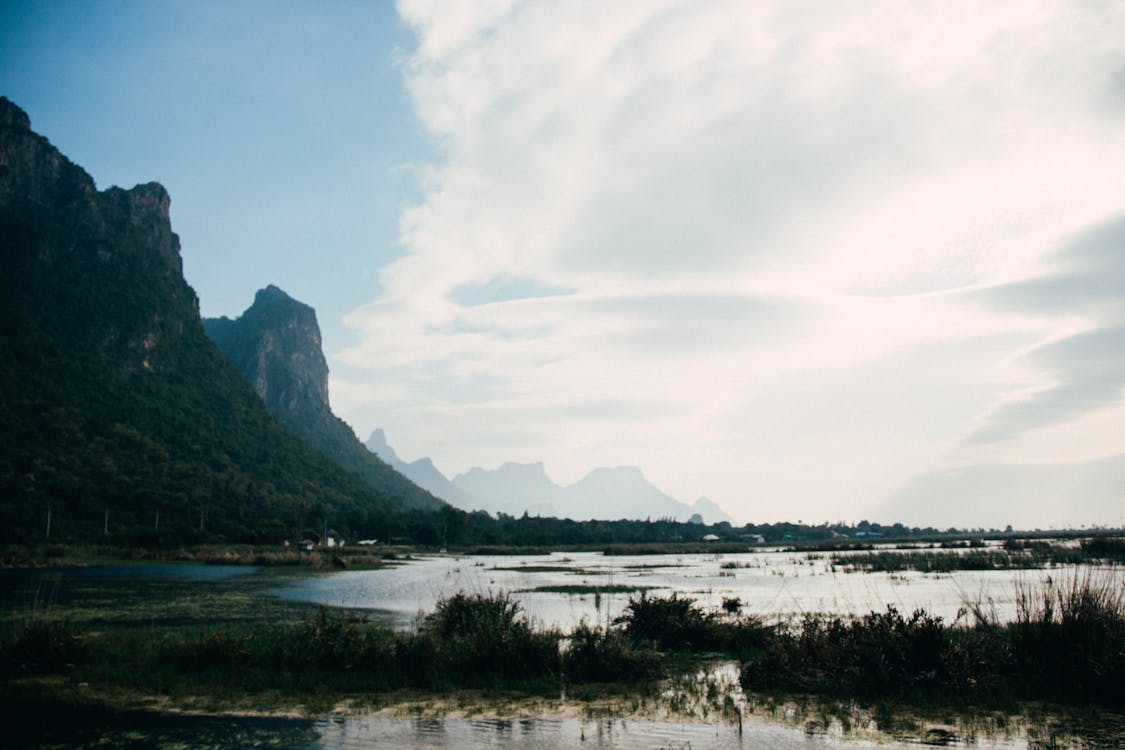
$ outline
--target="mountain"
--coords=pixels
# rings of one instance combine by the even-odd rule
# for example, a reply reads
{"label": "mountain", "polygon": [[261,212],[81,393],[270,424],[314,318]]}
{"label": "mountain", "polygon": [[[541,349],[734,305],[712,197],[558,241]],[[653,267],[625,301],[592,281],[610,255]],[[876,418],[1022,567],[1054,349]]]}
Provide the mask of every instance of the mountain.
{"label": "mountain", "polygon": [[0,96],[0,425],[0,544],[49,539],[170,544],[211,540],[277,541],[330,523],[339,530],[366,534],[403,505],[405,493],[398,487],[373,488],[302,442],[276,418],[204,332],[195,293],[183,278],[179,241],[170,224],[170,195],[157,183],[98,191],[92,178],[31,129],[27,113]]}
{"label": "mountain", "polygon": [[542,463],[506,463],[494,470],[474,468],[449,481],[427,457],[410,463],[402,460],[388,443],[383,429],[376,429],[366,444],[368,448],[413,481],[439,497],[464,510],[480,510],[517,516],[525,514],[582,520],[645,519],[673,518],[684,522],[697,512],[706,523],[734,522],[719,506],[707,498],[700,498],[690,506],[667,495],[652,485],[637,467],[598,468],[576,483],[565,487],[552,482]]}
{"label": "mountain", "polygon": [[566,486],[557,485],[550,479],[541,463],[524,464],[506,463],[494,471],[475,468],[454,478],[453,485],[478,500],[474,507],[516,515],[526,512],[532,515],[551,516],[576,520],[659,519],[667,518],[685,521],[698,512],[707,523],[731,520],[716,504],[704,498],[691,506],[677,500],[652,485],[637,467],[603,467],[594,469],[577,482]]}
{"label": "mountain", "polygon": [[443,503],[405,477],[362,445],[350,427],[331,411],[328,392],[328,367],[323,353],[320,330],[314,309],[294,299],[276,286],[270,285],[256,293],[253,304],[235,321],[225,317],[203,319],[204,329],[220,349],[235,365],[272,413],[279,417],[291,430],[344,469],[355,474],[377,491],[389,491],[401,499],[407,508],[437,511]]}
{"label": "mountain", "polygon": [[565,507],[564,490],[549,479],[542,463],[521,464],[509,462],[492,471],[475,468],[452,479],[454,486],[476,499],[480,509],[512,515],[530,514],[535,515],[572,518]]}
{"label": "mountain", "polygon": [[718,504],[706,497],[700,497],[691,505],[691,510],[693,514],[699,514],[705,523],[711,524],[725,522],[736,525],[734,519],[727,514]]}
{"label": "mountain", "polygon": [[427,456],[408,463],[402,460],[388,443],[383,429],[375,429],[365,445],[368,451],[376,455],[408,479],[435,496],[459,508],[471,510],[476,508],[475,500],[455,486],[442,474]]}
{"label": "mountain", "polygon": [[638,467],[602,468],[593,470],[575,484],[566,488],[569,507],[577,518],[632,518],[643,519],[674,518],[685,521],[690,514],[690,508],[659,490],[648,481]]}

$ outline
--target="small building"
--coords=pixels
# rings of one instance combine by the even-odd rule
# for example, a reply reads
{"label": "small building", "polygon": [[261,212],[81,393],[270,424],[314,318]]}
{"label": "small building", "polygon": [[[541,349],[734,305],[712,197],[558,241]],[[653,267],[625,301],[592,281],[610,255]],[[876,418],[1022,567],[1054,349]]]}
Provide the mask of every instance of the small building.
{"label": "small building", "polygon": [[703,535],[702,540],[706,542],[710,542],[719,541],[720,537],[714,534],[708,534],[704,536]]}
{"label": "small building", "polygon": [[300,552],[312,552],[316,546],[316,542],[310,539],[302,539],[298,544],[298,548]]}

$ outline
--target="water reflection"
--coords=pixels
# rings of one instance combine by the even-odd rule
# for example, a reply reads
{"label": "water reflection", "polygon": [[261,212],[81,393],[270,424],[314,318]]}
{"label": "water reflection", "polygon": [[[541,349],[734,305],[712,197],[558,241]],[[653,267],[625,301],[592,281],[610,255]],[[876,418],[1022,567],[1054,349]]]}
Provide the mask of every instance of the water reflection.
{"label": "water reflection", "polygon": [[1010,712],[889,705],[865,706],[849,701],[827,701],[807,696],[775,696],[743,693],[737,681],[737,664],[719,660],[704,669],[683,674],[648,688],[601,692],[592,687],[555,699],[541,698],[509,699],[469,692],[428,699],[419,699],[384,708],[372,716],[328,718],[314,725],[320,734],[316,748],[376,747],[456,748],[467,747],[530,748],[596,747],[628,749],[638,748],[831,748],[842,750],[876,747],[894,750],[924,746],[967,747],[987,749],[1018,748],[1023,750],[1125,748],[1125,716],[1079,708],[1046,710],[1035,705]]}
{"label": "water reflection", "polygon": [[[828,555],[808,552],[775,551],[738,554],[690,555],[605,556],[600,553],[559,553],[529,556],[438,556],[413,560],[392,568],[299,578],[276,592],[287,599],[383,612],[401,627],[410,625],[420,611],[430,611],[440,598],[460,592],[510,591],[537,624],[570,629],[583,619],[604,624],[620,614],[630,597],[643,588],[657,594],[679,593],[697,599],[703,606],[718,609],[724,598],[740,598],[744,612],[771,619],[808,613],[859,614],[883,610],[890,604],[907,613],[919,607],[950,622],[955,620],[967,601],[979,603],[1003,620],[1014,616],[1017,580],[1035,588],[1046,578],[1073,575],[1081,568],[1071,567],[1018,571],[958,571],[938,574],[909,571],[894,573],[847,572],[833,567]],[[571,593],[561,593],[561,587],[570,587]],[[1118,567],[1111,575],[1124,575]]]}
{"label": "water reflection", "polygon": [[614,748],[620,750],[663,748],[764,748],[818,750],[905,749],[932,746],[1033,750],[1125,748],[1125,715],[1103,711],[1025,706],[1014,712],[879,705],[870,708],[848,701],[826,701],[808,697],[744,694],[737,683],[737,664],[719,660],[709,666],[641,689],[585,687],[578,695],[523,697],[468,691],[408,699],[378,708],[366,704],[342,705],[333,714],[316,720],[276,717],[189,715],[68,705],[62,722],[58,705],[17,698],[7,706],[20,718],[5,739],[15,747],[128,747],[177,748],[193,747],[382,748]]}

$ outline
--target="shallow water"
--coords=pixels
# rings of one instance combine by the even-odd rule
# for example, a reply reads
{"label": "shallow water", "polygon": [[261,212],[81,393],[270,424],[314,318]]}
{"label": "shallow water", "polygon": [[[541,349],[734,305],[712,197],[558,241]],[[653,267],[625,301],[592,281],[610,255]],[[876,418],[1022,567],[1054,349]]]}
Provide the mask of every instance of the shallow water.
{"label": "shallow water", "polygon": [[[375,715],[334,715],[318,719],[221,715],[174,714],[92,707],[69,707],[66,721],[60,722],[53,706],[17,699],[13,707],[21,720],[11,725],[7,739],[13,747],[259,748],[274,747],[338,750],[349,748],[415,748],[423,750],[485,748],[553,750],[557,748],[612,748],[620,750],[739,748],[763,748],[817,750],[906,750],[923,746],[970,747],[985,750],[1024,750],[1118,748],[1125,746],[1119,716],[1116,725],[1075,732],[1064,728],[1054,716],[1031,720],[911,719],[902,716],[874,719],[862,710],[801,704],[782,704],[767,711],[747,714],[741,722],[719,714],[709,718],[590,715],[555,714],[537,707],[538,714],[517,708],[511,715],[470,716],[427,714],[425,706],[408,706]],[[415,710],[421,715],[402,715]]]}
{"label": "shallow water", "polygon": [[429,612],[440,598],[459,592],[509,592],[535,622],[543,626],[569,629],[582,620],[604,623],[620,615],[632,593],[570,594],[535,592],[537,587],[567,585],[647,587],[654,594],[678,593],[697,599],[703,606],[718,609],[726,598],[740,598],[744,612],[771,619],[808,613],[863,614],[893,606],[907,613],[919,607],[950,622],[964,615],[965,602],[978,603],[1002,620],[1014,617],[1017,584],[1037,589],[1048,577],[1060,582],[1086,569],[1075,567],[1020,571],[960,571],[930,575],[912,571],[891,574],[833,571],[827,554],[776,551],[739,554],[607,556],[598,553],[558,553],[530,556],[437,556],[417,559],[395,567],[365,571],[349,571],[297,580],[275,591],[282,598],[386,613],[400,626],[409,626],[421,612]]}
{"label": "shallow water", "polygon": [[[627,750],[658,748],[704,750],[711,748],[774,748],[778,750],[830,748],[886,748],[890,750],[918,747],[912,744],[844,740],[823,735],[809,734],[799,729],[761,723],[744,724],[741,733],[737,724],[617,719],[587,720],[576,718],[552,719],[413,719],[371,717],[360,719],[325,720],[314,725],[320,736],[310,747],[326,749],[371,747],[439,749],[450,748],[540,748],[544,750],[581,747]],[[1023,748],[1027,744],[972,744],[978,748]]]}
{"label": "shallow water", "polygon": [[[568,584],[649,586],[654,593],[679,592],[715,608],[727,597],[740,597],[746,612],[771,617],[804,612],[864,613],[891,604],[906,612],[918,606],[952,620],[966,599],[983,601],[1005,617],[1012,614],[1017,580],[1033,585],[1049,576],[1062,581],[1083,571],[1074,568],[1039,571],[875,574],[832,571],[825,555],[778,551],[740,554],[613,557],[590,552],[506,557],[431,556],[381,570],[323,573],[243,567],[148,564],[48,571],[0,571],[3,599],[19,608],[29,593],[50,590],[61,615],[79,623],[209,623],[304,617],[313,603],[367,609],[405,627],[442,597],[458,592],[509,591],[539,624],[566,628],[583,619],[604,622],[622,612],[630,594],[574,595],[532,592],[533,587]],[[876,713],[848,705],[782,702],[741,693],[735,663],[725,662],[667,683],[655,693],[623,695],[608,701],[568,698],[501,704],[495,696],[478,696],[465,706],[460,692],[427,702],[307,719],[195,716],[99,709],[57,723],[47,705],[43,723],[16,737],[15,747],[274,747],[555,748],[574,747],[619,748],[916,748],[921,744],[984,748],[1125,748],[1125,718],[1105,715],[1025,718],[996,714],[918,717],[898,709]],[[1122,578],[1121,568],[1103,573]]]}

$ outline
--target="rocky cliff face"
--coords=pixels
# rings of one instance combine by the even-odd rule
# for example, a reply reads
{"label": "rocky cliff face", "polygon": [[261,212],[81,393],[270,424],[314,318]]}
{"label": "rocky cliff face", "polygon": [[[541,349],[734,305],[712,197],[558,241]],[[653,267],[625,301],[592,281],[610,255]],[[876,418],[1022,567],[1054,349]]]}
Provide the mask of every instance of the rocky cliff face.
{"label": "rocky cliff face", "polygon": [[258,394],[268,408],[296,433],[342,467],[357,474],[372,486],[398,485],[408,507],[435,509],[443,505],[438,499],[416,486],[392,466],[365,448],[348,425],[334,415],[330,407],[328,391],[328,367],[323,353],[320,330],[314,309],[294,299],[276,286],[270,285],[256,293],[253,304],[238,318],[203,319],[205,330]]}
{"label": "rocky cliff face", "polygon": [[[49,508],[52,539],[120,543],[169,544],[220,539],[276,542],[329,521],[337,528],[377,537],[379,520],[425,493],[397,476],[382,486],[362,482],[293,435],[270,413],[203,331],[196,296],[182,275],[179,240],[170,225],[168,193],[157,183],[98,191],[92,178],[31,129],[28,115],[6,98],[0,98],[0,426],[0,544],[44,539]],[[281,398],[295,404],[309,391],[326,402],[324,375],[313,367],[302,391]]]}
{"label": "rocky cliff face", "polygon": [[315,312],[311,307],[295,300],[275,286],[271,285],[257,292],[254,302],[236,321],[226,318],[204,319],[205,330],[237,367],[270,409],[289,420],[315,415],[323,416],[330,411],[328,391],[328,367],[322,349],[321,336]]}
{"label": "rocky cliff face", "polygon": [[[164,371],[175,367],[176,349],[198,316],[198,299],[183,279],[179,240],[170,225],[170,196],[160,184],[149,183],[127,190],[114,187],[99,193],[92,178],[53,147],[47,139],[31,131],[28,116],[8,99],[0,97],[0,209],[6,226],[4,265],[12,278],[22,280],[24,290],[46,288],[67,306],[48,305],[48,299],[25,299],[26,304],[61,335],[74,339],[88,354],[126,370]],[[119,294],[120,282],[137,284],[136,294]]]}

